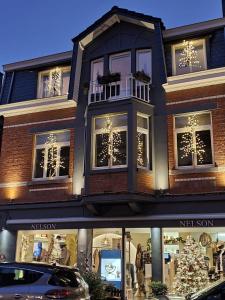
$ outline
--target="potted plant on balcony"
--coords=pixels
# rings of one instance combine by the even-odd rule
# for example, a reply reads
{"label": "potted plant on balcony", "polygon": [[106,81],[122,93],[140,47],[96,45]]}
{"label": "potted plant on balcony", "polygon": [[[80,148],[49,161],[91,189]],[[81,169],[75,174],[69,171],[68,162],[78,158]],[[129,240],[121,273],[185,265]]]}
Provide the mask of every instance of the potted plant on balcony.
{"label": "potted plant on balcony", "polygon": [[152,292],[153,297],[157,299],[164,300],[169,300],[169,299],[166,295],[168,290],[167,285],[159,281],[152,281],[150,285],[150,288]]}
{"label": "potted plant on balcony", "polygon": [[83,91],[84,95],[88,95],[88,93],[90,86],[89,82],[85,82],[83,85]]}
{"label": "potted plant on balcony", "polygon": [[134,78],[137,80],[142,82],[146,84],[150,83],[151,77],[144,72],[144,70],[140,71],[138,71],[133,74]]}
{"label": "potted plant on balcony", "polygon": [[98,75],[97,78],[98,84],[108,84],[114,82],[120,81],[121,75],[120,77],[120,73],[110,73],[106,75]]}

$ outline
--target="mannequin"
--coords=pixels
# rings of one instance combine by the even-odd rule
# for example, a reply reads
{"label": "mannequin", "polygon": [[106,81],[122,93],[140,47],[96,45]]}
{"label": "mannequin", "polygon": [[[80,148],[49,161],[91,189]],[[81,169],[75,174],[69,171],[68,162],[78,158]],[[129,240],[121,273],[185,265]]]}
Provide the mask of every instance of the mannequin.
{"label": "mannequin", "polygon": [[144,279],[144,271],[143,258],[143,254],[141,244],[138,244],[137,247],[136,259],[135,260],[136,272],[138,287],[137,291],[135,295],[135,296],[140,297],[144,296],[145,292]]}
{"label": "mannequin", "polygon": [[66,244],[64,243],[63,242],[60,246],[61,250],[61,256],[59,262],[62,265],[70,265],[70,252],[67,248]]}

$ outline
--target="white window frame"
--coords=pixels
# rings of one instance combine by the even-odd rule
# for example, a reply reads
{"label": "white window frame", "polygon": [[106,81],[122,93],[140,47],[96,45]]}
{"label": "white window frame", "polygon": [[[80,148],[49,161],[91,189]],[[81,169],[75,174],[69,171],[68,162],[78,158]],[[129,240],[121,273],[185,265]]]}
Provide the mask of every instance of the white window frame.
{"label": "white window frame", "polygon": [[177,44],[173,44],[172,47],[172,75],[175,76],[182,76],[187,74],[200,72],[206,70],[207,68],[207,61],[206,44],[206,40],[204,39],[200,39],[196,40],[197,39],[193,40],[189,40],[192,41],[196,41],[203,45],[203,57],[204,65],[203,65],[201,70],[193,72],[192,71],[185,73],[177,75],[176,64],[176,57],[175,52],[177,48],[182,48],[183,44],[183,42]]}
{"label": "white window frame", "polygon": [[96,158],[96,135],[99,134],[103,134],[105,133],[104,128],[95,130],[95,120],[98,118],[107,118],[108,116],[127,115],[127,123],[128,121],[128,114],[126,113],[115,113],[117,114],[112,114],[102,115],[96,116],[92,118],[92,154],[93,152],[92,159],[92,168],[93,170],[110,169],[125,168],[127,167],[128,157],[128,123],[127,126],[114,127],[112,127],[116,129],[112,131],[115,132],[127,131],[126,132],[126,164],[122,165],[112,165],[112,160],[111,163],[107,166],[97,167],[96,164],[97,163]]}
{"label": "white window frame", "polygon": [[93,66],[95,63],[102,62],[103,64],[103,75],[104,73],[104,58],[102,57],[100,58],[99,58],[95,60],[91,61],[91,80],[90,78],[91,82],[92,83],[96,83],[93,79]]}
{"label": "white window frame", "polygon": [[[182,170],[189,169],[198,169],[196,168],[202,169],[214,166],[214,149],[213,144],[214,146],[213,139],[213,132],[212,119],[212,115],[211,111],[200,111],[202,112],[197,112],[180,114],[174,115],[173,120],[174,143],[174,149],[175,157],[176,169],[184,169]],[[188,132],[184,129],[186,128],[176,128],[176,123],[175,121],[176,117],[186,117],[194,114],[196,115],[200,115],[205,113],[209,113],[210,115],[210,125],[202,125],[198,126],[196,131],[201,131],[208,130],[210,131],[211,143],[212,160],[212,164],[208,164],[198,165],[197,162],[197,158],[195,154],[194,159],[193,161],[192,159],[192,165],[188,166],[179,166],[178,163],[177,134],[179,133],[183,133]]]}
{"label": "white window frame", "polygon": [[[150,169],[149,152],[150,147],[149,142],[149,116],[138,112],[137,114],[137,118],[139,116],[143,118],[147,119],[147,129],[140,127],[137,126],[137,133],[139,132],[145,134],[147,137],[146,147],[147,155],[147,163],[146,167],[138,165],[138,162],[137,164],[137,168],[148,170],[146,169]],[[137,162],[137,159],[136,160]]]}
{"label": "white window frame", "polygon": [[140,49],[136,51],[136,71],[138,71],[139,61],[139,54],[142,53],[148,53],[149,51],[150,55],[150,75],[149,73],[150,78],[150,82],[152,82],[152,49],[150,48],[146,48],[148,49]]}
{"label": "white window frame", "polygon": [[[38,73],[38,80],[37,93],[37,97],[38,99],[42,99],[53,98],[51,97],[53,96],[46,97],[42,97],[43,92],[42,77],[45,75],[49,75],[50,72],[55,69],[58,68],[63,72],[69,72],[71,71],[71,67],[69,66],[63,67],[59,67],[55,66],[57,67],[47,69],[47,70],[42,71]],[[66,96],[68,95],[68,91],[67,94],[64,95],[54,96],[53,97],[59,97]]]}
{"label": "white window frame", "polygon": [[[61,130],[59,131],[52,131],[40,133],[35,134],[34,145],[33,165],[32,180],[34,181],[53,180],[67,178],[69,177],[69,173],[68,175],[59,176],[60,167],[59,166],[59,160],[57,163],[56,172],[56,176],[52,177],[47,177],[47,164],[48,160],[45,158],[48,157],[48,147],[44,144],[36,145],[37,136],[40,135],[51,134],[55,134],[62,133],[66,132],[66,131],[70,133],[70,130]],[[36,150],[39,149],[43,149],[43,147],[45,152],[44,159],[43,177],[37,178],[35,177],[36,155]],[[60,149],[64,146],[69,146],[70,148],[70,141],[66,142],[57,142],[57,157],[59,158]]]}

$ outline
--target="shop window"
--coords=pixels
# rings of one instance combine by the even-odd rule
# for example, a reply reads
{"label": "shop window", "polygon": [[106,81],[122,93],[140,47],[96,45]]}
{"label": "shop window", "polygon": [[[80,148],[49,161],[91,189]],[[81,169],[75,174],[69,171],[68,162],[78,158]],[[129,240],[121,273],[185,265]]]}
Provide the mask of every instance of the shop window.
{"label": "shop window", "polygon": [[57,67],[55,68],[40,72],[38,76],[39,76],[38,83],[38,98],[42,98],[58,96],[67,95],[68,93],[69,84],[70,76],[70,67]]}
{"label": "shop window", "polygon": [[34,179],[47,178],[47,179],[52,178],[63,177],[68,176],[69,172],[69,165],[70,143],[70,131],[64,131],[62,132],[52,132],[41,134],[36,135],[35,148],[34,172],[33,177]]}
{"label": "shop window", "polygon": [[125,239],[126,250],[125,257],[126,277],[125,281],[126,285],[126,299],[144,299],[150,294],[150,286],[152,275],[151,252],[151,233],[149,228],[126,228]]}
{"label": "shop window", "polygon": [[[40,262],[52,264],[53,263],[57,263],[62,265],[66,265],[73,266],[77,263],[77,230],[34,230],[32,231],[19,231],[18,234],[17,240],[16,261],[21,262]],[[61,276],[58,276],[59,281]]]}
{"label": "shop window", "polygon": [[102,229],[93,229],[93,239],[92,258],[93,272],[97,273],[110,284],[116,288],[119,292],[122,288],[122,230],[118,228],[106,228]]}
{"label": "shop window", "polygon": [[193,299],[203,299],[207,295],[212,295],[211,292],[215,292],[219,295],[219,286],[216,281],[221,282],[221,278],[225,272],[224,255],[225,239],[224,228],[195,228],[167,228],[163,230],[164,240],[164,267],[164,281],[167,285],[169,294],[173,294],[175,296],[186,296],[198,292],[198,298],[193,295]]}
{"label": "shop window", "polygon": [[205,113],[188,114],[177,116],[175,116],[175,135],[176,147],[177,167],[191,167],[213,165],[212,139],[212,131],[211,116],[209,112],[203,112]]}
{"label": "shop window", "polygon": [[125,167],[127,164],[127,114],[120,114],[114,115],[110,114],[94,118],[93,131],[93,148],[94,156],[93,154],[94,162],[94,168],[106,168]]}
{"label": "shop window", "polygon": [[173,75],[178,75],[205,70],[207,67],[206,56],[205,41],[206,40],[203,39],[199,40],[185,40],[181,43],[172,46],[173,60]]}
{"label": "shop window", "polygon": [[149,121],[147,116],[142,115],[138,114],[137,117],[137,166],[143,168],[148,168],[149,166]]}

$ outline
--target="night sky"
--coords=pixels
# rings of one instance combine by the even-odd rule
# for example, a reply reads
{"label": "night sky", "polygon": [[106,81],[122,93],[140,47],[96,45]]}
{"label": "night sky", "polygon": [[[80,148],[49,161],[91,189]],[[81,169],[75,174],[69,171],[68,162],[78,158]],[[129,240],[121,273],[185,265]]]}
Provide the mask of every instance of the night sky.
{"label": "night sky", "polygon": [[71,38],[75,36],[113,7],[114,5],[158,17],[162,18],[167,28],[179,26],[222,17],[221,0],[78,0],[0,0],[0,71],[2,65],[13,62],[64,51],[71,50],[72,46]]}

